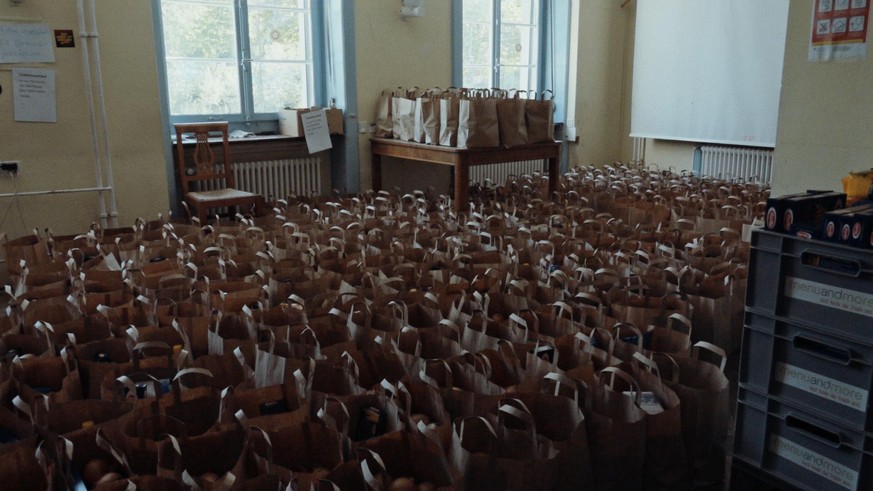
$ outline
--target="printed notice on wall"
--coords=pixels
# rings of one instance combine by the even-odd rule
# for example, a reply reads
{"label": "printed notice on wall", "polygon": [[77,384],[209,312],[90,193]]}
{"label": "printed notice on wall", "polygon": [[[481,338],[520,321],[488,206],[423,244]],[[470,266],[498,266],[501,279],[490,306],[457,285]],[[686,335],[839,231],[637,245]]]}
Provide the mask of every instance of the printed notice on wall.
{"label": "printed notice on wall", "polygon": [[14,120],[21,122],[57,122],[55,70],[51,69],[44,69],[15,67],[13,71],[13,90]]}
{"label": "printed notice on wall", "polygon": [[0,23],[0,63],[54,63],[53,36],[48,26],[44,24],[6,24]]}
{"label": "printed notice on wall", "polygon": [[332,148],[332,143],[330,139],[327,119],[325,110],[313,110],[300,115],[308,150],[311,154]]}
{"label": "printed notice on wall", "polygon": [[866,45],[870,7],[870,0],[815,0],[812,21],[811,41],[808,58],[809,61],[824,61],[837,60],[848,61],[865,59],[867,50]]}

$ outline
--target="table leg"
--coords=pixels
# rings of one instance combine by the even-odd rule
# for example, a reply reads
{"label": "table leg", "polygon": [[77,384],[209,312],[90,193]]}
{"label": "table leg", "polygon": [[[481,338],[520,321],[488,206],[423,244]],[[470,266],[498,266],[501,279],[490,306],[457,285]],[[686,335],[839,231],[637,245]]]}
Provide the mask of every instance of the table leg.
{"label": "table leg", "polygon": [[558,189],[559,173],[559,159],[557,156],[552,158],[548,159],[548,163],[549,167],[548,171],[549,177],[549,199],[554,199],[555,194]]}
{"label": "table leg", "polygon": [[375,192],[381,190],[382,184],[382,156],[375,153],[371,153],[371,173],[372,187]]}
{"label": "table leg", "polygon": [[469,166],[467,163],[457,163],[454,167],[455,203],[455,211],[459,213],[468,208],[468,204]]}

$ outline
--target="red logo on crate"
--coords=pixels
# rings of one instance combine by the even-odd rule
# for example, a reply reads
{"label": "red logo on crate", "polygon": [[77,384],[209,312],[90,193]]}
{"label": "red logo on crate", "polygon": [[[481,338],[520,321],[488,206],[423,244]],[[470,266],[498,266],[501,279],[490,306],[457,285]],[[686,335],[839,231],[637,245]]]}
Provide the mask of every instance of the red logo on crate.
{"label": "red logo on crate", "polygon": [[783,230],[786,231],[790,231],[791,227],[793,223],[793,210],[789,209],[787,210],[786,210],[784,214],[783,225]]}
{"label": "red logo on crate", "polygon": [[861,228],[862,228],[860,223],[855,223],[852,230],[852,238],[856,240],[860,238],[861,234]]}
{"label": "red logo on crate", "polygon": [[833,221],[828,221],[826,229],[826,236],[829,238],[833,237],[835,232],[835,225]]}
{"label": "red logo on crate", "polygon": [[768,230],[774,230],[776,227],[777,216],[775,208],[769,208],[767,214],[767,221],[766,225]]}
{"label": "red logo on crate", "polygon": [[841,234],[841,240],[846,241],[849,239],[850,233],[850,229],[848,224],[846,224],[842,227]]}

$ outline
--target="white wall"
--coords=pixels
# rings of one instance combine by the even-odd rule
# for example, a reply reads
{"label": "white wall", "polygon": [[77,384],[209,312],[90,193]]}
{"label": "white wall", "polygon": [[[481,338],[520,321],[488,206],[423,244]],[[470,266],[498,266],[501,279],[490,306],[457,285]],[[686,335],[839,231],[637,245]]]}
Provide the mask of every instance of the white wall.
{"label": "white wall", "polygon": [[[402,20],[399,15],[400,2],[393,0],[356,0],[355,13],[358,113],[360,121],[374,121],[377,99],[382,90],[397,87],[446,88],[451,85],[452,76],[451,51],[451,1],[430,1],[425,4],[425,17]],[[382,165],[383,187],[389,190],[396,187],[406,192],[431,186],[439,193],[449,192],[450,168],[444,166],[417,164],[385,158]],[[361,189],[369,189],[371,185],[371,164],[369,135],[360,135]]]}
{"label": "white wall", "polygon": [[600,165],[619,160],[630,160],[632,154],[629,137],[630,85],[632,70],[632,58],[634,10],[633,2],[621,9],[621,2],[580,2],[574,10],[579,12],[578,46],[571,47],[571,54],[575,54],[577,70],[576,80],[575,121],[579,143],[569,144],[569,163],[571,167],[575,165]]}
{"label": "white wall", "polygon": [[[106,100],[108,130],[116,192],[119,225],[130,225],[137,216],[152,218],[170,208],[164,153],[150,0],[95,0]],[[21,160],[23,169],[17,184],[18,191],[38,191],[95,186],[95,165],[82,64],[82,45],[74,0],[27,0],[17,7],[0,0],[0,18],[42,19],[52,29],[74,29],[76,36],[76,48],[55,50],[58,87],[58,123],[20,123],[13,121],[10,66],[0,66],[0,83],[5,89],[0,97],[0,160]],[[373,119],[376,97],[384,89],[398,86],[445,87],[451,83],[451,2],[444,0],[426,2],[426,17],[401,21],[397,0],[357,0],[355,4],[355,34],[358,108],[342,108],[365,122]],[[631,158],[628,138],[629,64],[633,27],[633,3],[621,10],[619,2],[582,2],[578,10],[581,29],[576,61],[579,65],[576,124],[580,132],[580,144],[570,146],[571,163],[604,163]],[[51,228],[58,234],[80,233],[100,217],[95,193],[18,198],[17,203],[0,197],[0,217],[7,216],[0,229],[12,238],[36,228]],[[440,192],[449,189],[448,168],[387,161],[383,167],[384,187],[406,190],[431,186]],[[362,189],[371,187],[369,135],[358,135]],[[12,193],[16,186],[12,180],[0,178],[0,193]]]}
{"label": "white wall", "polygon": [[[873,93],[870,89],[870,83],[873,79],[873,55],[868,54],[865,60],[853,62],[807,62],[809,46],[813,0],[793,0],[790,7],[783,74],[776,148],[774,156],[774,195],[802,191],[809,188],[841,190],[840,178],[853,170],[873,168]],[[871,40],[868,33],[868,49]]]}
{"label": "white wall", "polygon": [[[151,218],[168,209],[167,177],[162,147],[154,43],[151,19],[151,2],[144,0],[96,0],[97,28],[103,65],[108,130],[120,225],[130,225],[138,215]],[[0,160],[21,160],[22,171],[17,186],[18,192],[94,187],[97,182],[82,60],[83,41],[80,37],[75,1],[29,0],[14,8],[9,2],[0,2],[0,19],[40,19],[52,29],[73,29],[76,48],[55,48],[56,63],[45,66],[56,70],[58,123],[27,123],[14,121],[10,65],[0,65],[0,83],[4,88],[0,100]],[[9,198],[0,198],[0,216],[7,216],[0,229],[13,238],[33,228],[50,228],[57,234],[81,233],[100,216],[95,192],[33,197],[19,197],[15,203]],[[0,179],[0,193],[14,193],[17,185],[12,179]]]}
{"label": "white wall", "polygon": [[[578,91],[574,99],[575,123],[580,141],[569,145],[569,166],[584,164],[600,165],[618,160],[630,160],[632,154],[631,139],[627,137],[629,130],[631,67],[634,10],[633,3],[622,9],[619,2],[580,2],[573,7],[578,16],[576,21],[580,27],[577,46],[570,48],[578,69],[577,79],[571,82]],[[355,22],[357,50],[359,119],[373,121],[377,96],[381,90],[397,86],[445,87],[451,84],[451,1],[428,1],[426,18],[399,20],[397,2],[393,0],[357,0]],[[386,189],[397,187],[405,191],[433,186],[438,192],[447,192],[450,183],[448,168],[385,159],[383,166],[383,181]],[[361,188],[370,188],[370,159],[368,138],[360,138]]]}

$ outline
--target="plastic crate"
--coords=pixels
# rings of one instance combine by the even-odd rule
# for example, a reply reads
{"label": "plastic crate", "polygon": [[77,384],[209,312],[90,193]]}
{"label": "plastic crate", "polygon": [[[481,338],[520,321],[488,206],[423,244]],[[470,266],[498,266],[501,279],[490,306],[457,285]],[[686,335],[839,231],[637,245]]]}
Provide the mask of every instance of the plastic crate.
{"label": "plastic crate", "polygon": [[873,346],[853,342],[835,335],[824,333],[802,324],[778,319],[749,310],[746,314],[739,378],[740,385],[754,389],[799,407],[813,408],[824,417],[844,426],[861,431],[873,432],[873,412],[869,412],[870,394],[873,389]]}
{"label": "plastic crate", "polygon": [[798,489],[739,459],[732,459],[731,466],[729,486],[729,491],[793,491]]}
{"label": "plastic crate", "polygon": [[804,239],[758,229],[753,231],[746,302],[746,307],[777,317],[781,317],[811,325],[822,331],[828,331],[852,340],[873,344],[873,252],[820,241]]}
{"label": "plastic crate", "polygon": [[[734,458],[753,465],[776,478],[801,489],[815,490],[832,489],[865,490],[873,489],[873,443],[870,436],[827,422],[812,414],[741,387],[737,406],[736,433],[734,447]],[[760,401],[763,397],[765,407],[760,407]]]}

